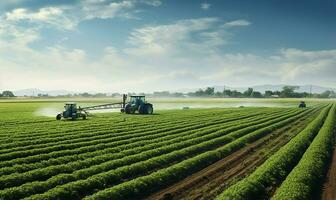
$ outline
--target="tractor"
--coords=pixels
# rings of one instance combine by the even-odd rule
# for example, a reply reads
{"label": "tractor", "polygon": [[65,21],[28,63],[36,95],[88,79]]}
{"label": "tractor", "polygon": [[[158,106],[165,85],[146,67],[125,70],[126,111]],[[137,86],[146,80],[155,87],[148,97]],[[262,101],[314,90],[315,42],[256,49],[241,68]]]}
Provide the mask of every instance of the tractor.
{"label": "tractor", "polygon": [[64,111],[61,113],[57,114],[56,118],[57,120],[61,120],[62,118],[74,120],[78,118],[81,118],[85,120],[87,118],[87,114],[86,111],[79,107],[77,107],[76,103],[70,102],[71,103],[66,103],[64,107]]}
{"label": "tractor", "polygon": [[123,111],[127,114],[133,114],[136,112],[138,112],[140,114],[152,114],[153,112],[153,105],[147,102],[146,103],[145,96],[137,96],[133,95],[131,96],[130,97],[130,101],[126,104],[122,110],[123,113]]}
{"label": "tractor", "polygon": [[109,109],[120,109],[121,107],[121,111],[122,113],[131,114],[135,114],[133,113],[137,112],[140,114],[152,114],[153,112],[153,105],[145,101],[145,96],[130,96],[130,101],[126,103],[127,99],[127,95],[125,93],[123,96],[122,102],[117,103],[113,103],[98,105],[83,107],[77,107],[76,103],[70,102],[71,103],[66,103],[64,107],[64,111],[61,113],[57,114],[56,118],[57,120],[61,120],[62,118],[67,119],[75,120],[76,119],[81,118],[85,120],[89,115],[88,111],[96,110]]}
{"label": "tractor", "polygon": [[306,108],[306,103],[303,101],[301,101],[298,107],[301,108]]}

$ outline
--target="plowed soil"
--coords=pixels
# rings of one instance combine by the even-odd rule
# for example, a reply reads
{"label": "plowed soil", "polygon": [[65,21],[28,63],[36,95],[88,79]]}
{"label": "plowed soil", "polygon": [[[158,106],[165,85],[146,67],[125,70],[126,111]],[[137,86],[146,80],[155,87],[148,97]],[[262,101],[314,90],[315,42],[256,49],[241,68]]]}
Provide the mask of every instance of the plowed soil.
{"label": "plowed soil", "polygon": [[[202,170],[169,187],[158,192],[148,197],[147,200],[153,200],[164,199],[162,200],[189,199],[206,200],[213,199],[225,189],[251,173],[269,157],[277,151],[299,132],[314,118],[315,114],[309,116],[311,117],[302,118],[291,124],[275,131],[272,133],[247,146]],[[334,162],[336,163],[336,157]],[[334,179],[334,180],[336,184],[336,179]]]}

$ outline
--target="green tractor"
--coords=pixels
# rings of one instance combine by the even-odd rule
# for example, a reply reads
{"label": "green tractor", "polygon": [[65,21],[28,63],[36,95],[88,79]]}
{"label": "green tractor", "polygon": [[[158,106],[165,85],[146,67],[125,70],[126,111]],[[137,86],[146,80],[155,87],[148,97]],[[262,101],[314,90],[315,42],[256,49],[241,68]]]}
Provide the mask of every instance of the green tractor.
{"label": "green tractor", "polygon": [[146,103],[145,96],[136,96],[132,95],[134,96],[130,96],[130,101],[126,104],[122,110],[122,112],[124,112],[127,114],[133,114],[137,112],[140,114],[153,114],[153,105],[147,102]]}
{"label": "green tractor", "polygon": [[61,120],[62,118],[67,119],[76,120],[74,119],[81,118],[85,120],[87,118],[87,114],[84,110],[79,107],[77,107],[76,103],[66,103],[64,107],[64,111],[61,113],[57,114],[56,118],[57,120]]}

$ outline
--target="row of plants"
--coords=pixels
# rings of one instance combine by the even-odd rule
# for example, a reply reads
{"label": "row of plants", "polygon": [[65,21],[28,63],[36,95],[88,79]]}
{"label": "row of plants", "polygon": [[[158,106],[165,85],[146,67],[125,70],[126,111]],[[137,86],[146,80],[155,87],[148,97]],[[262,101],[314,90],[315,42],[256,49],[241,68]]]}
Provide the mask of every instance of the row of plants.
{"label": "row of plants", "polygon": [[257,199],[263,199],[267,192],[267,188],[281,183],[288,174],[295,166],[299,161],[306,150],[320,129],[325,120],[327,116],[331,106],[328,106],[322,110],[318,117],[314,119],[311,123],[307,125],[305,129],[301,132],[267,160],[250,175],[229,188],[216,198],[218,200],[230,200]]}
{"label": "row of plants", "polygon": [[[199,118],[193,118],[184,119],[179,118],[165,122],[160,120],[153,123],[146,123],[141,126],[133,123],[129,126],[120,126],[120,124],[113,124],[107,127],[102,127],[104,123],[99,121],[98,127],[93,126],[89,128],[85,128],[77,125],[76,131],[69,130],[65,131],[57,128],[57,132],[54,134],[50,134],[49,131],[45,130],[44,131],[46,137],[40,138],[42,137],[37,137],[32,134],[29,135],[29,141],[26,137],[19,141],[13,139],[13,135],[9,135],[11,140],[10,141],[6,140],[2,140],[4,143],[0,147],[0,153],[4,153],[4,152],[16,147],[20,148],[24,147],[25,148],[29,147],[29,145],[33,146],[40,145],[44,145],[53,144],[57,142],[61,142],[66,140],[77,139],[77,138],[81,139],[86,137],[90,137],[94,136],[114,134],[118,135],[127,133],[131,131],[139,132],[139,130],[130,129],[130,127],[137,127],[135,126],[141,127],[142,131],[153,130],[155,127],[156,129],[163,128],[169,128],[172,124],[173,126],[179,123],[187,125],[193,120],[204,121],[203,117]],[[233,114],[226,116],[228,117]]]}
{"label": "row of plants", "polygon": [[[190,130],[195,128],[193,127],[188,127],[180,129],[175,129],[171,127],[167,129],[152,130],[147,132],[142,132],[135,134],[129,134],[123,135],[119,137],[112,137],[105,139],[92,141],[90,146],[86,143],[82,144],[74,144],[73,149],[68,149],[56,151],[51,151],[47,153],[34,155],[23,158],[18,158],[10,160],[3,161],[0,163],[0,167],[11,166],[17,164],[32,163],[59,157],[70,155],[78,154],[100,150],[121,145],[124,145],[139,141],[140,140],[148,139],[153,139],[177,132],[180,132]],[[199,124],[199,126],[206,126],[206,124]],[[176,124],[175,127],[179,127]]]}
{"label": "row of plants", "polygon": [[[37,138],[41,136],[53,136],[58,133],[68,134],[73,132],[77,133],[81,131],[77,129],[79,125],[83,130],[89,129],[88,130],[92,129],[103,128],[103,129],[111,127],[115,128],[117,127],[122,128],[119,123],[111,123],[111,120],[119,122],[120,118],[113,117],[109,116],[108,118],[94,118],[90,120],[90,123],[85,123],[80,121],[73,123],[65,123],[61,124],[52,120],[48,120],[44,123],[40,122],[34,118],[29,120],[33,123],[22,126],[17,126],[13,127],[12,125],[5,131],[0,131],[0,136],[4,142],[3,137],[11,136],[11,138],[31,138],[29,137]],[[146,123],[154,124],[161,123],[169,123],[170,118],[181,120],[186,119],[201,118],[206,116],[219,115],[226,115],[232,113],[233,109],[227,109],[225,110],[207,110],[205,111],[197,110],[197,114],[195,111],[191,110],[187,112],[180,113],[177,117],[174,113],[168,114],[167,113],[157,118],[154,117],[149,119],[147,118],[140,118],[134,117],[130,118],[125,116],[125,119],[132,119],[126,122],[131,126],[137,126]],[[244,112],[243,110],[238,112]]]}
{"label": "row of plants", "polygon": [[304,200],[311,199],[318,194],[321,188],[319,185],[321,186],[327,170],[331,156],[332,156],[333,148],[335,141],[336,110],[336,103],[333,107],[329,112],[328,116],[324,124],[315,138],[305,153],[300,161],[290,173],[272,198],[272,200],[280,200],[284,199],[289,200],[299,199]]}
{"label": "row of plants", "polygon": [[[245,138],[247,134],[249,139],[252,135],[255,140],[257,138],[255,134],[260,135],[264,135],[270,132],[275,128],[274,123],[277,127],[285,123],[289,123],[296,119],[308,114],[311,111],[297,111],[297,112],[273,119],[258,125],[252,126],[235,131],[221,137],[194,145],[190,147],[179,150],[140,162],[110,170],[103,170],[104,172],[93,175],[91,174],[86,174],[86,179],[75,181],[67,180],[70,182],[61,186],[59,181],[54,184],[59,186],[50,189],[47,193],[34,195],[28,198],[46,199],[53,198],[76,198],[100,189],[103,189],[130,179],[141,176],[147,177],[146,174],[156,170],[160,171],[173,168],[177,165],[170,166],[168,166],[179,162],[178,166],[182,166],[182,171],[177,171],[169,175],[181,177],[200,167],[199,165],[194,166],[189,164],[185,165],[186,161],[200,159],[196,154],[204,155],[211,160],[201,159],[203,166],[211,164],[213,158],[220,155],[221,150],[212,150],[216,148],[223,149],[223,144],[227,155],[244,146],[249,140],[242,140],[236,138]],[[8,188],[9,192],[17,195],[20,190],[14,191],[13,188]],[[37,188],[45,187],[48,185],[42,184],[35,187]],[[163,180],[168,177],[166,175],[156,180]],[[27,188],[24,187],[20,188],[27,192]],[[71,174],[66,178],[71,179]],[[268,128],[268,126],[272,126],[274,128]],[[229,145],[233,143],[237,146]],[[154,184],[153,187],[158,186]],[[78,173],[80,170],[74,173]],[[259,129],[259,131],[254,131]],[[213,152],[209,154],[208,152]],[[180,165],[180,163],[185,163]]]}
{"label": "row of plants", "polygon": [[[194,173],[214,163],[238,150],[248,144],[255,141],[260,138],[263,137],[277,129],[289,124],[309,114],[312,111],[305,111],[293,116],[288,116],[282,119],[277,122],[273,122],[269,125],[244,135],[236,139],[225,145],[213,150],[205,152],[196,156],[173,165],[157,171],[148,175],[142,176],[115,186],[111,188],[109,184],[107,189],[101,190],[90,196],[88,196],[84,199],[130,199],[143,197],[153,192],[157,191],[182,179],[193,173]],[[54,191],[50,190],[50,194],[49,192],[43,195],[38,195],[32,196],[32,199],[41,199],[44,197],[54,197],[53,194]]]}
{"label": "row of plants", "polygon": [[[76,134],[50,138],[44,139],[32,139],[29,143],[25,142],[21,142],[13,141],[10,148],[8,145],[1,150],[0,151],[1,154],[15,152],[20,155],[20,151],[25,152],[30,152],[28,151],[36,148],[41,149],[48,147],[55,146],[59,144],[63,145],[66,144],[72,144],[80,142],[91,141],[97,139],[102,139],[110,137],[112,133],[115,137],[119,136],[123,136],[136,133],[145,132],[152,130],[159,130],[157,129],[169,130],[169,128],[176,127],[177,124],[181,128],[190,126],[204,122],[204,119],[200,120],[201,119],[193,121],[183,121],[179,122],[175,121],[171,123],[156,125],[155,126],[151,125],[141,126],[141,129],[136,129],[130,130],[129,127],[126,129],[115,129],[114,127],[110,127],[110,129],[101,129],[101,128],[93,130],[87,130],[83,133]],[[34,144],[28,144],[32,142]]]}
{"label": "row of plants", "polygon": [[[219,125],[215,124],[207,126],[197,129],[192,129],[187,131],[181,132],[175,130],[170,132],[170,134],[154,139],[137,141],[126,145],[119,146],[114,146],[100,150],[94,151],[78,154],[54,158],[36,163],[32,163],[10,166],[12,167],[4,167],[0,169],[0,176],[1,176],[13,173],[21,173],[35,169],[41,169],[49,166],[56,165],[62,165],[80,160],[84,161],[84,162],[88,159],[98,159],[105,156],[113,158],[115,157],[116,153],[123,154],[123,150],[129,152],[134,149],[138,150],[135,152],[140,152],[150,148],[154,148],[158,142],[163,141],[169,142],[171,139],[175,139],[181,137],[185,135],[191,135],[196,132],[199,135],[204,134],[208,134],[222,129],[231,126],[236,121],[230,121],[232,122],[223,123]],[[256,121],[255,117],[246,119],[239,121],[245,123],[252,121]],[[263,117],[267,115],[262,115],[259,117]],[[110,155],[113,154],[113,156]]]}
{"label": "row of plants", "polygon": [[[136,151],[132,150],[137,147],[140,141],[136,144],[137,146],[130,146],[126,149],[133,149],[127,153],[131,153],[142,152],[146,150],[149,150],[151,157],[156,156],[167,153],[171,151],[176,150],[187,147],[196,143],[193,141],[201,142],[210,140],[223,135],[230,132],[262,122],[272,119],[271,117],[266,118],[266,120],[264,116],[261,116],[250,119],[250,123],[246,123],[249,121],[243,121],[243,124],[226,129],[227,130],[223,129],[233,125],[228,124],[224,124],[218,127],[216,126],[212,128],[206,127],[202,130],[190,130],[186,132],[183,132],[177,135],[167,135],[171,138],[175,138],[172,147],[168,146],[161,147],[158,145],[152,146],[149,148],[143,144]],[[71,163],[60,165],[56,165],[45,168],[40,168],[36,170],[25,172],[27,173],[17,173],[6,176],[0,177],[0,190],[6,187],[10,187],[22,184],[25,182],[36,180],[44,180],[50,177],[60,173],[70,173],[76,170],[80,169],[84,167],[88,168],[88,167],[109,161],[114,158],[119,158],[116,156],[122,157],[125,161],[127,159],[125,153],[121,153],[112,155],[107,154],[103,155],[96,158],[88,159]],[[129,154],[127,155],[133,157],[127,160],[135,162],[141,157],[141,156]],[[163,142],[168,143],[165,137],[160,138],[155,142],[158,143]],[[277,119],[278,115],[272,116],[272,117]],[[181,145],[175,144],[180,141]],[[96,167],[104,168],[100,165]],[[151,139],[150,142],[154,142]],[[239,120],[239,125],[241,122]],[[237,125],[237,121],[235,124]]]}

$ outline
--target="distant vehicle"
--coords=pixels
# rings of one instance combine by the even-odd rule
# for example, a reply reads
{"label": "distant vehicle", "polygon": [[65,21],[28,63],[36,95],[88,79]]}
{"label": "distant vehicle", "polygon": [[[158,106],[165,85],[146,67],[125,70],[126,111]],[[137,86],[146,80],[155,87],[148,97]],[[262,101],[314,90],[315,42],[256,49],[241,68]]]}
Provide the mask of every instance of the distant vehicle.
{"label": "distant vehicle", "polygon": [[303,101],[301,101],[298,107],[301,108],[306,108],[306,103]]}
{"label": "distant vehicle", "polygon": [[126,93],[123,96],[123,101],[118,103],[114,103],[98,105],[85,107],[78,107],[76,103],[74,102],[65,103],[64,110],[62,113],[57,114],[56,118],[57,120],[61,120],[62,118],[67,119],[75,120],[76,119],[81,118],[85,120],[89,114],[88,111],[92,110],[113,109],[117,109],[119,108],[121,112],[125,112],[127,114],[133,114],[136,112],[140,114],[152,114],[153,112],[153,105],[145,101],[145,96],[130,96],[130,101],[126,103],[127,97]]}

